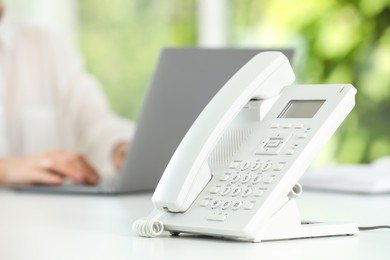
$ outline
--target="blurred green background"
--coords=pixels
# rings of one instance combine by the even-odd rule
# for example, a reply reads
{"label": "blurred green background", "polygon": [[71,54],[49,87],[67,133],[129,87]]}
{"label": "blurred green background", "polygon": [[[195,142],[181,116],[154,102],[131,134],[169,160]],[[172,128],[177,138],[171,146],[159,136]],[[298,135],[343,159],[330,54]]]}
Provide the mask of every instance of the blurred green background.
{"label": "blurred green background", "polygon": [[[282,0],[229,0],[228,45],[235,47],[293,47],[297,49],[296,71],[299,83],[352,83],[358,90],[356,107],[326,148],[320,159],[327,162],[334,161],[347,163],[368,162],[390,153],[390,1],[386,0],[298,0],[294,1]],[[196,33],[196,0],[167,0],[163,1],[151,0],[102,0],[98,1],[84,0],[79,2],[80,12],[79,16],[80,24],[79,38],[82,51],[85,56],[88,68],[102,83],[114,110],[125,117],[136,119],[141,104],[160,49],[167,46],[192,46],[197,44]]]}

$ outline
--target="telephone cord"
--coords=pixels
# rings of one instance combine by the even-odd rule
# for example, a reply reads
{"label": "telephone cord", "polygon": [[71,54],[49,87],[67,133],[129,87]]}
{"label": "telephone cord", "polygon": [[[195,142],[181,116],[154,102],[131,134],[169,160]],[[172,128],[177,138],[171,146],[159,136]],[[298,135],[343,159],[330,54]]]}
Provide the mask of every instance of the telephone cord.
{"label": "telephone cord", "polygon": [[147,216],[149,217],[145,218],[139,219],[134,222],[132,226],[133,230],[138,236],[145,237],[155,237],[161,235],[161,234],[164,230],[164,226],[162,222],[157,219],[161,216],[165,213],[156,209],[155,209]]}
{"label": "telephone cord", "polygon": [[376,226],[366,226],[364,227],[360,226],[358,227],[360,231],[374,230],[379,229],[390,229],[390,225],[380,225]]}

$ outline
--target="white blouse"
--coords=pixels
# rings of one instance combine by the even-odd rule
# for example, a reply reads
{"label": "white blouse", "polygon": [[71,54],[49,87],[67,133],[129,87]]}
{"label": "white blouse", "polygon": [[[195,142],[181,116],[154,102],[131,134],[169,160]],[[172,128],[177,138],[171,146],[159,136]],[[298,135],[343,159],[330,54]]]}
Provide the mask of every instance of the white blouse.
{"label": "white blouse", "polygon": [[22,24],[5,15],[0,22],[0,157],[25,155],[37,153],[59,148],[82,153],[102,175],[112,174],[114,168],[111,156],[112,150],[118,142],[129,141],[134,131],[134,124],[118,117],[110,109],[98,82],[86,72],[80,55],[61,40],[45,30]]}

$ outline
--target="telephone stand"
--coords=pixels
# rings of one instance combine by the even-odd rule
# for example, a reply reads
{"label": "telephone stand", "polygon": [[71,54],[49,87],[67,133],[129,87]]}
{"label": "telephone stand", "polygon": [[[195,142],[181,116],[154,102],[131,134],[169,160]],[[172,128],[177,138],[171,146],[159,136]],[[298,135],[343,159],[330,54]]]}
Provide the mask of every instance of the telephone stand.
{"label": "telephone stand", "polygon": [[305,222],[302,223],[299,214],[298,208],[294,199],[290,199],[286,204],[272,216],[267,224],[259,231],[257,236],[250,240],[253,242],[257,242],[273,240],[280,240],[291,239],[306,238],[323,237],[332,236],[353,235],[359,233],[359,230],[356,224],[331,223]]}

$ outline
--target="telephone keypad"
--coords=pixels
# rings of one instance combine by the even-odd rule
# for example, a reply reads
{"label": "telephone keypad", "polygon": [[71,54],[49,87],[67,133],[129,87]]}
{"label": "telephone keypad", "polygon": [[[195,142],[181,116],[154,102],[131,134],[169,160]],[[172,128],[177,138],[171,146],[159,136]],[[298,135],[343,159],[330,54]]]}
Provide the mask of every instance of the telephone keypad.
{"label": "telephone keypad", "polygon": [[[302,124],[281,124],[275,123],[268,125],[273,129],[273,133],[266,136],[261,137],[256,147],[254,147],[252,160],[243,160],[240,158],[234,158],[220,174],[216,173],[217,178],[212,181],[209,197],[202,197],[207,201],[201,201],[199,205],[212,211],[212,214],[205,218],[212,220],[224,221],[228,218],[230,214],[239,214],[245,210],[252,210],[263,203],[279,179],[283,177],[284,172],[288,169],[288,158],[297,152],[301,142],[308,136],[310,129]],[[280,129],[280,133],[275,133],[275,129]]]}

